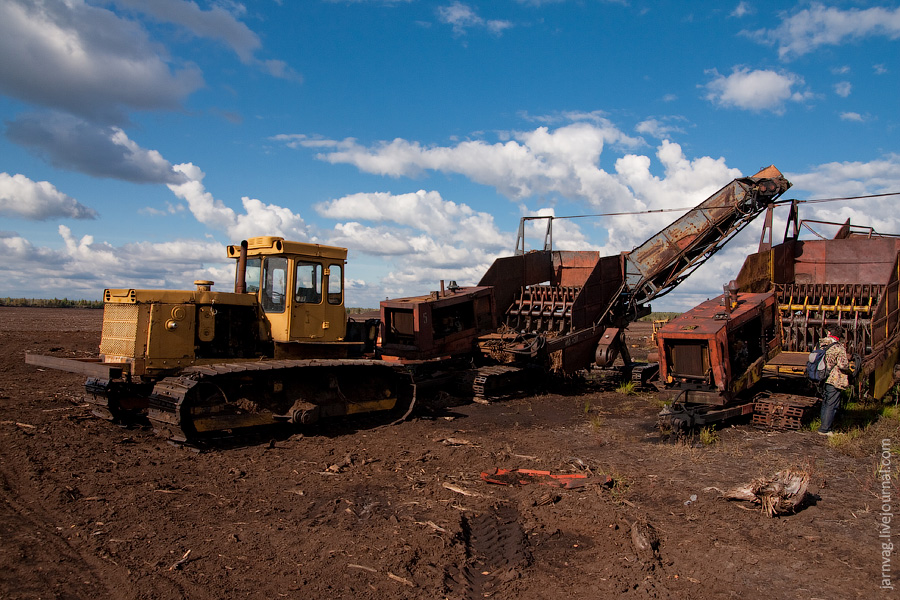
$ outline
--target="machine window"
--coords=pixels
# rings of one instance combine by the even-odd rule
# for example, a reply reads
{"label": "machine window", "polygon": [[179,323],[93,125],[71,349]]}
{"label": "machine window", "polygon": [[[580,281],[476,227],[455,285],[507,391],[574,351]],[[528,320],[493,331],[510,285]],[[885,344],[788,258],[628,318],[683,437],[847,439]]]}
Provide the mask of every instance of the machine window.
{"label": "machine window", "polygon": [[331,264],[329,267],[328,292],[328,300],[329,304],[338,305],[342,303],[342,289],[343,285],[342,272],[342,266],[338,264]]}
{"label": "machine window", "polygon": [[247,258],[245,279],[246,289],[247,293],[257,294],[260,288],[260,278],[262,262],[260,258]]}
{"label": "machine window", "polygon": [[296,267],[296,285],[295,302],[302,303],[319,304],[321,301],[321,265],[317,263],[298,261]]}
{"label": "machine window", "polygon": [[283,257],[273,257],[265,259],[264,268],[264,275],[262,293],[262,303],[263,309],[267,312],[284,312],[285,308],[285,304],[287,276],[287,259]]}

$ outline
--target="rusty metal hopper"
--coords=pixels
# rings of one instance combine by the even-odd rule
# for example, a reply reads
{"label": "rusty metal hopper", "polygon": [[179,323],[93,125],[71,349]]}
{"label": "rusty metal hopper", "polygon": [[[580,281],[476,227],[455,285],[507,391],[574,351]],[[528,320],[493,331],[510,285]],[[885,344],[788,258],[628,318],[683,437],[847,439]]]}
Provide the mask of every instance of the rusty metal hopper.
{"label": "rusty metal hopper", "polygon": [[834,239],[799,240],[794,237],[748,257],[736,281],[741,292],[772,290],[776,295],[780,316],[783,353],[772,364],[773,369],[785,371],[805,365],[806,355],[817,346],[828,325],[839,325],[847,332],[846,343],[849,352],[862,357],[862,374],[869,377],[869,392],[877,398],[882,397],[893,384],[893,370],[900,348],[900,288],[897,283],[900,272],[900,237],[875,233],[870,228],[854,231],[848,224],[827,224],[841,227]]}

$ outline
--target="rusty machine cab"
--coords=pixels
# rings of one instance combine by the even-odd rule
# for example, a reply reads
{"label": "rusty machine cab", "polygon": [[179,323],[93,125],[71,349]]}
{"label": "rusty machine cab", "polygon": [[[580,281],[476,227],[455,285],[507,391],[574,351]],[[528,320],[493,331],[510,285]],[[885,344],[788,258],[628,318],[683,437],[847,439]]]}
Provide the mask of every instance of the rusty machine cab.
{"label": "rusty machine cab", "polygon": [[723,295],[706,301],[677,317],[658,330],[657,339],[660,360],[661,400],[720,406],[729,404],[742,392],[750,388],[761,378],[764,365],[778,352],[781,343],[774,295],[770,292],[754,294],[737,293],[732,289]]}
{"label": "rusty machine cab", "polygon": [[279,237],[252,237],[239,246],[228,246],[228,256],[239,260],[236,272],[235,292],[256,295],[269,330],[269,334],[276,347],[286,344],[277,354],[295,355],[303,343],[335,343],[345,340],[347,323],[344,301],[343,275],[347,252],[344,248],[289,241]]}

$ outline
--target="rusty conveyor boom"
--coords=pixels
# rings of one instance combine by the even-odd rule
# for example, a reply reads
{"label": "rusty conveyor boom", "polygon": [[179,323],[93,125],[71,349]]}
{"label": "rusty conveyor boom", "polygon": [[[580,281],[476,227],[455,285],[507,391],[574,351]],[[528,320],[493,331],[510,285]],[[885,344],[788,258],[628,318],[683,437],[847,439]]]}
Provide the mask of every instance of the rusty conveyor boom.
{"label": "rusty conveyor boom", "polygon": [[631,252],[603,257],[588,251],[554,251],[550,248],[552,217],[539,217],[549,219],[543,251],[524,252],[524,217],[521,225],[515,256],[497,260],[478,285],[493,287],[498,312],[504,316],[505,331],[482,337],[480,344],[484,352],[495,356],[499,350],[521,356],[563,351],[562,369],[568,372],[581,368],[593,361],[602,366],[609,365],[621,353],[626,363],[630,363],[621,333],[629,323],[649,312],[646,302],[671,290],[714,254],[746,225],[789,188],[790,184],[773,165],[754,175],[734,180]]}
{"label": "rusty conveyor boom", "polygon": [[711,257],[750,222],[789,188],[791,184],[773,165],[752,176],[734,180],[641,245],[625,255],[625,276],[624,287],[630,304],[639,305],[666,294]]}

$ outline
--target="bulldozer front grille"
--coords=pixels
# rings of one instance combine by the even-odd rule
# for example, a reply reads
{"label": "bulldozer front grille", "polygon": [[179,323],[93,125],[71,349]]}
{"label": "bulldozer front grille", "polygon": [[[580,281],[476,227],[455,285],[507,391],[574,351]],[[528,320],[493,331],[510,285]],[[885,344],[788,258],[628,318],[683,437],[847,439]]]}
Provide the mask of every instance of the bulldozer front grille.
{"label": "bulldozer front grille", "polygon": [[100,349],[101,354],[108,356],[117,356],[134,358],[136,344],[140,306],[136,304],[105,303],[104,311]]}

